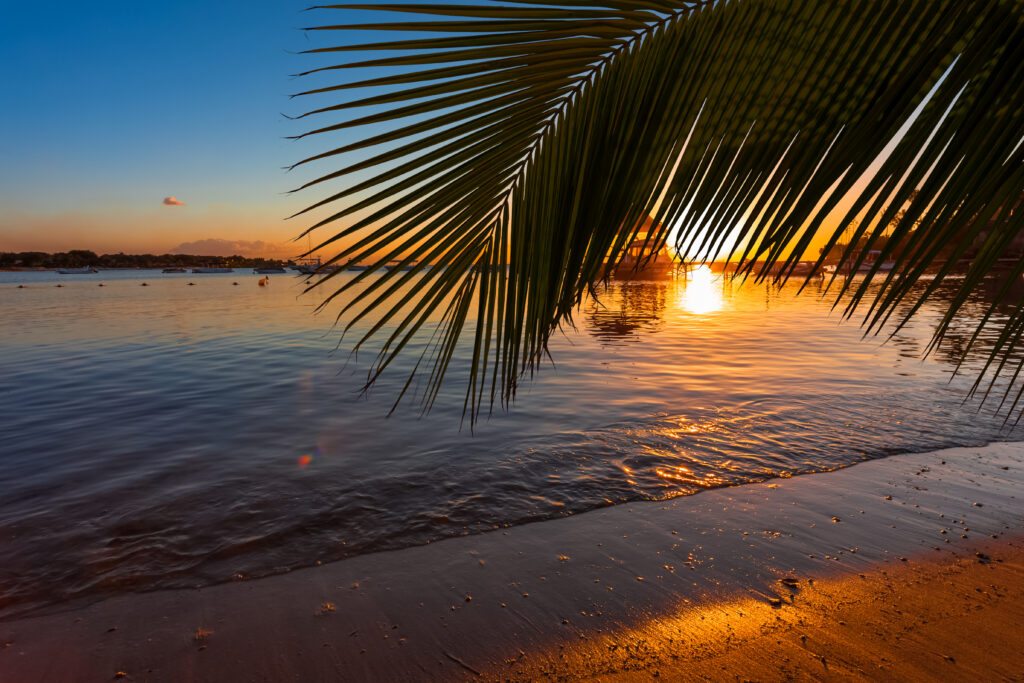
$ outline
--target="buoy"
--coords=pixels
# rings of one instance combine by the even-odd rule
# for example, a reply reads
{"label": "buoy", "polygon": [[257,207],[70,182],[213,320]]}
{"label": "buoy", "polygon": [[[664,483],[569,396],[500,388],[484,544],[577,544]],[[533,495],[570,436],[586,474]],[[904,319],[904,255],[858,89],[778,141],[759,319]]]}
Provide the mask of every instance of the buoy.
{"label": "buoy", "polygon": [[25,286],[23,285],[18,285],[18,288],[25,288]]}
{"label": "buoy", "polygon": [[189,281],[188,286],[194,286],[194,283]]}
{"label": "buoy", "polygon": [[235,286],[237,286],[240,284],[237,282],[233,282],[234,287]]}
{"label": "buoy", "polygon": [[98,285],[99,287],[103,287],[104,285],[103,283],[99,283]]}
{"label": "buoy", "polygon": [[269,276],[265,276],[265,277],[261,279],[258,281],[258,285],[261,287],[267,286],[269,280]]}
{"label": "buoy", "polygon": [[140,286],[148,286],[148,284],[144,282],[140,284],[142,285]]}
{"label": "buoy", "polygon": [[63,284],[58,283],[56,286],[57,287],[63,287]]}

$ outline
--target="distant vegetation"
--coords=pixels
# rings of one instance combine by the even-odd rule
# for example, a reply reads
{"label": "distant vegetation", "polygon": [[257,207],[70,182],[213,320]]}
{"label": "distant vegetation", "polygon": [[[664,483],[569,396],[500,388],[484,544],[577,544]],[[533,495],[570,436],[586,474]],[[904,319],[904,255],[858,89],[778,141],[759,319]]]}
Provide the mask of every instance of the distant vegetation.
{"label": "distant vegetation", "polygon": [[0,269],[37,269],[94,267],[101,268],[124,268],[215,267],[249,268],[279,265],[292,265],[295,261],[263,258],[251,258],[235,255],[226,257],[222,256],[175,254],[127,254],[121,253],[99,255],[89,250],[73,250],[66,252],[51,253],[39,252],[0,252]]}

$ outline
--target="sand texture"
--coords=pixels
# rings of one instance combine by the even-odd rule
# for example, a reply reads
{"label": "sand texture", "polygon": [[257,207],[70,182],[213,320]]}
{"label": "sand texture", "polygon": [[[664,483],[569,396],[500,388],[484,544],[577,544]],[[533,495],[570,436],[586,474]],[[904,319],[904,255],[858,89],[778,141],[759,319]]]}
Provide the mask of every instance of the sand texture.
{"label": "sand texture", "polygon": [[201,589],[119,595],[96,603],[0,622],[0,682],[132,680],[143,681],[355,681],[597,679],[647,680],[651,677],[774,680],[786,677],[836,679],[1011,679],[1024,676],[1021,616],[1024,612],[1024,573],[1020,539],[1024,528],[1024,444],[1003,444],[890,457],[831,472],[704,492],[668,501],[615,506],[572,517],[353,559],[260,580],[235,582]]}

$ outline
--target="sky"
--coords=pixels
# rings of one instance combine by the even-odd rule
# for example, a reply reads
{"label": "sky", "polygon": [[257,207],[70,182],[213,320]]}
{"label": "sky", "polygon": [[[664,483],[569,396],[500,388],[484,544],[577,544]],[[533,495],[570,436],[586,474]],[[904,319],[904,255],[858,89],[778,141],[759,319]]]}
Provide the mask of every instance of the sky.
{"label": "sky", "polygon": [[305,249],[306,240],[293,241],[310,222],[304,218],[284,219],[320,197],[315,191],[288,195],[288,191],[314,177],[312,167],[286,172],[283,168],[323,149],[324,140],[285,140],[309,128],[282,115],[298,115],[314,103],[288,96],[318,84],[317,78],[293,79],[291,75],[326,63],[323,57],[295,54],[301,50],[331,43],[321,34],[308,34],[299,28],[317,23],[307,0],[224,0],[217,2],[130,3],[119,0],[96,3],[67,2],[33,3],[2,0],[0,7],[0,78],[4,91],[0,121],[0,251],[89,249],[98,252],[156,253],[200,247],[230,253],[252,251],[294,254]]}
{"label": "sky", "polygon": [[294,140],[286,139],[357,112],[295,121],[287,117],[368,93],[351,91],[291,99],[294,93],[337,83],[352,73],[333,71],[295,79],[292,74],[354,58],[298,54],[302,50],[383,37],[349,32],[305,32],[300,27],[371,18],[360,12],[305,11],[310,0],[224,0],[220,2],[131,3],[115,0],[97,4],[67,2],[29,3],[0,0],[0,79],[5,93],[0,119],[0,251],[87,249],[101,253],[186,253],[294,257],[316,242],[296,238],[328,210],[284,220],[339,188],[326,185],[294,194],[287,192],[339,166],[334,158],[286,171],[286,167],[305,158],[378,131],[370,127]]}

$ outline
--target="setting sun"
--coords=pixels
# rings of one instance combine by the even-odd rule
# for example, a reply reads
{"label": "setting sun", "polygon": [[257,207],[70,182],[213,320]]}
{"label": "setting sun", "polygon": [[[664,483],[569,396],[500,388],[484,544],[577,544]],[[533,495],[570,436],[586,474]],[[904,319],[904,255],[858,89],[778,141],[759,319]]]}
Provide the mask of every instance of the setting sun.
{"label": "setting sun", "polygon": [[0,30],[4,82],[0,190],[0,683],[334,681],[429,683],[453,681],[1024,680],[1024,286],[1024,1],[541,0],[316,4],[294,0],[161,3],[5,3]]}
{"label": "setting sun", "polygon": [[696,315],[703,315],[716,312],[722,309],[724,302],[722,290],[721,276],[715,275],[708,266],[702,265],[686,272],[684,287],[680,294],[679,301],[680,307],[689,313]]}

